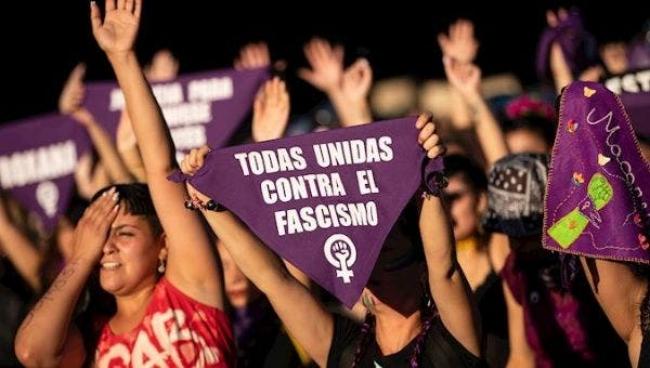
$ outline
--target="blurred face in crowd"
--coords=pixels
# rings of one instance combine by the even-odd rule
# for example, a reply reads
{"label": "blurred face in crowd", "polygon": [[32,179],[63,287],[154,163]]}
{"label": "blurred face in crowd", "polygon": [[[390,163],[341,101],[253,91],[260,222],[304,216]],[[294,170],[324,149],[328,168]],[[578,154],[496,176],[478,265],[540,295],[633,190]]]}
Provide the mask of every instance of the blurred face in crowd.
{"label": "blurred face in crowd", "polygon": [[539,153],[548,153],[551,147],[546,142],[544,138],[539,134],[527,129],[517,129],[506,133],[506,142],[509,149],[510,153],[522,153],[526,152]]}
{"label": "blurred face in crowd", "polygon": [[478,230],[480,221],[480,215],[484,209],[486,202],[485,194],[477,193],[467,182],[463,174],[458,174],[449,178],[448,185],[445,189],[445,197],[450,207],[450,211],[455,240],[463,240],[476,234]]}
{"label": "blurred face in crowd", "polygon": [[237,309],[245,307],[251,302],[261,296],[261,292],[252,283],[241,271],[237,266],[227,250],[221,243],[221,241],[217,241],[217,248],[222,262],[224,275],[225,288],[226,294],[231,305]]}
{"label": "blurred face in crowd", "polygon": [[164,235],[156,235],[145,216],[133,215],[125,212],[125,206],[121,205],[118,215],[112,224],[108,238],[103,249],[103,255],[100,261],[100,283],[103,289],[116,296],[130,295],[156,283],[159,275],[157,270],[160,259],[165,259],[167,255],[167,250],[165,246]]}

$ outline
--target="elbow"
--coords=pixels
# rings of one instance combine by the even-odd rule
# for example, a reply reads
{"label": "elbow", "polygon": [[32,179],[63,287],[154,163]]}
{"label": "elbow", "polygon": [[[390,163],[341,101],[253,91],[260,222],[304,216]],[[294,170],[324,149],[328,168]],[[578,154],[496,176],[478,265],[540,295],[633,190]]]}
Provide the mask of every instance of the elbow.
{"label": "elbow", "polygon": [[44,354],[40,353],[37,348],[19,336],[16,339],[14,349],[16,356],[22,365],[26,367],[54,367],[58,366],[58,359],[55,357],[48,357]]}

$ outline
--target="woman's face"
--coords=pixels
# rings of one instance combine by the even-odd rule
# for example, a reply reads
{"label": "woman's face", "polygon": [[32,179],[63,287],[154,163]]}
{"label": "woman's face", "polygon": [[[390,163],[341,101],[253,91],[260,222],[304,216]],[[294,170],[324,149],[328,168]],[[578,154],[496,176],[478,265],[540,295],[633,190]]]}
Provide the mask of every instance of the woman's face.
{"label": "woman's face", "polygon": [[376,266],[366,287],[363,291],[362,300],[367,309],[374,314],[380,313],[387,308],[394,310],[403,315],[408,316],[419,310],[422,304],[423,293],[422,286],[423,284],[422,279],[427,274],[421,262],[416,262],[411,265],[393,271],[378,270]]}
{"label": "woman's face", "polygon": [[364,303],[371,312],[376,314],[387,307],[397,311],[406,317],[418,310],[422,303],[423,292],[422,287],[426,278],[426,266],[422,260],[410,250],[412,246],[402,232],[394,228],[389,235],[388,239],[381,252],[362,295]]}
{"label": "woman's face", "polygon": [[519,153],[531,152],[532,153],[549,153],[550,148],[542,136],[527,129],[517,129],[506,133],[506,142],[510,152],[514,154]]}
{"label": "woman's face", "polygon": [[103,289],[116,296],[128,295],[156,283],[158,274],[157,270],[160,258],[166,257],[166,250],[163,236],[155,236],[149,223],[144,216],[139,216],[126,213],[123,206],[112,225],[106,242],[103,249],[103,255],[100,262],[100,283]]}
{"label": "woman's face", "polygon": [[230,303],[234,308],[239,309],[245,307],[251,302],[261,296],[261,293],[241,271],[235,263],[227,250],[220,241],[217,241],[217,246],[223,267],[225,287],[226,294]]}
{"label": "woman's face", "polygon": [[476,234],[479,226],[481,207],[480,195],[474,192],[471,186],[467,184],[463,175],[454,175],[449,180],[444,192],[451,209],[450,213],[454,232],[454,236],[456,240],[463,240]]}

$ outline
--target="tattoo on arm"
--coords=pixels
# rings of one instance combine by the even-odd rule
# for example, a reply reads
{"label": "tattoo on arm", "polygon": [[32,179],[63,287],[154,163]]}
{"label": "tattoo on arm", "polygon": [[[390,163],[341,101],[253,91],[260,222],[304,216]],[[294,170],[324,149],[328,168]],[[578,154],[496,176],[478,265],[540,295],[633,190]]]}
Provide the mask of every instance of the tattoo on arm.
{"label": "tattoo on arm", "polygon": [[74,260],[68,263],[57,277],[49,289],[34,306],[30,312],[26,317],[20,329],[21,330],[25,329],[31,324],[34,314],[48,302],[52,301],[59,292],[63,289],[77,269],[78,261]]}

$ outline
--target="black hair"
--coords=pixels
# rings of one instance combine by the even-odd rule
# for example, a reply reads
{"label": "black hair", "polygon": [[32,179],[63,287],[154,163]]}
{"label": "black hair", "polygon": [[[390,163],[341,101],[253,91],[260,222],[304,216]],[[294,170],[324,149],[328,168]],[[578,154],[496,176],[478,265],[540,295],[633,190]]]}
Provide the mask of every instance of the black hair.
{"label": "black hair", "polygon": [[445,174],[449,179],[457,175],[462,175],[463,179],[471,188],[474,193],[479,193],[486,192],[488,183],[486,175],[483,169],[472,159],[466,156],[458,154],[453,154],[444,157]]}
{"label": "black hair", "polygon": [[504,134],[520,130],[528,131],[542,138],[549,147],[553,145],[555,137],[556,125],[554,121],[535,114],[529,114],[524,116],[513,119],[505,119],[503,122],[502,127]]}
{"label": "black hair", "polygon": [[98,191],[91,200],[91,204],[105,192],[114,187],[119,196],[120,203],[124,205],[126,213],[138,216],[143,216],[150,225],[154,236],[158,236],[163,233],[163,229],[158,217],[148,188],[146,184],[138,183],[131,184],[120,184],[108,186]]}

